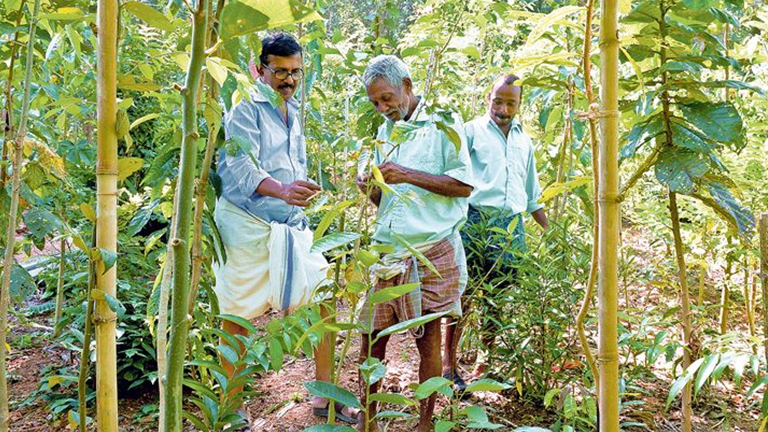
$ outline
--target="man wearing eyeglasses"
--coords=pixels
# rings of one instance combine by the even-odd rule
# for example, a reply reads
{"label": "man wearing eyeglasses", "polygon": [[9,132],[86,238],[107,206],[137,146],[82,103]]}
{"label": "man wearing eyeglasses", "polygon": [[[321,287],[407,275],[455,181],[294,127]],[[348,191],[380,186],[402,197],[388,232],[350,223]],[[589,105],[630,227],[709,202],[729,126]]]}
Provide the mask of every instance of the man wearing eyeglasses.
{"label": "man wearing eyeglasses", "polygon": [[[222,181],[222,193],[215,210],[215,219],[226,253],[226,261],[215,267],[217,296],[221,313],[235,315],[249,320],[273,310],[290,311],[313,300],[315,290],[326,283],[327,262],[321,254],[309,253],[313,237],[301,208],[309,206],[311,198],[320,191],[319,186],[307,180],[307,155],[298,104],[293,96],[303,76],[301,47],[293,36],[281,32],[269,35],[263,40],[258,69],[259,81],[253,91],[227,113],[224,119],[224,128],[228,142],[220,154],[218,173]],[[316,380],[329,382],[332,364],[332,335],[327,334],[315,349]],[[328,416],[328,399],[314,398],[312,402],[313,414],[321,416]],[[224,320],[223,330],[232,335],[247,335],[246,329],[236,323]],[[336,419],[356,423],[356,413],[349,412],[347,407],[337,405]],[[233,365],[222,359],[223,366],[233,375]],[[321,316],[328,316],[321,305]],[[246,425],[240,431],[251,431]],[[240,415],[247,421],[247,412]]]}

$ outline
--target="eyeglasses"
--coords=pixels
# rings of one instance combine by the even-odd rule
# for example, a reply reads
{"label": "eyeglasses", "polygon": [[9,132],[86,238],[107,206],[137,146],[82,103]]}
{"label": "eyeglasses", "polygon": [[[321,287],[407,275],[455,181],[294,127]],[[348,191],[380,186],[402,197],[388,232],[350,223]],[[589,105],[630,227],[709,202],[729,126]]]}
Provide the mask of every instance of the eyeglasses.
{"label": "eyeglasses", "polygon": [[263,67],[270,71],[274,74],[277,79],[282,80],[286,80],[288,77],[290,75],[294,81],[298,81],[302,79],[304,73],[302,69],[297,69],[289,72],[288,70],[282,69],[276,70],[272,68],[267,65],[263,65]]}

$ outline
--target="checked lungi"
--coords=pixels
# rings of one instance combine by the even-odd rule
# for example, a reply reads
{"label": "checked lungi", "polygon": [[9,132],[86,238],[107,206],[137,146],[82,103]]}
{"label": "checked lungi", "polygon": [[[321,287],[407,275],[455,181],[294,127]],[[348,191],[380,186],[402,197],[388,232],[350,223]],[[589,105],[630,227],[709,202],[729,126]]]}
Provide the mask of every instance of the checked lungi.
{"label": "checked lungi", "polygon": [[[371,331],[379,331],[391,326],[429,313],[446,312],[446,316],[461,317],[461,304],[460,299],[467,282],[466,258],[459,234],[454,234],[442,240],[415,248],[429,261],[439,274],[435,273],[413,255],[408,253],[398,255],[390,254],[383,258],[384,265],[375,266],[371,268],[377,278],[374,287],[369,293],[368,298],[376,291],[409,283],[420,283],[419,287],[409,293],[389,301],[375,305],[371,308],[367,299],[363,306],[360,317],[360,322]],[[423,333],[422,327],[411,330],[415,337],[420,337]]]}

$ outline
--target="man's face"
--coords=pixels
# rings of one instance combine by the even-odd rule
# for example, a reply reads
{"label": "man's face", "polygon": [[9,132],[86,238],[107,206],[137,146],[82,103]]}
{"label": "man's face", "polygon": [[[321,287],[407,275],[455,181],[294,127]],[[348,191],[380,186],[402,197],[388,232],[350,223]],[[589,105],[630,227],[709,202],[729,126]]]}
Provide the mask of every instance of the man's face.
{"label": "man's face", "polygon": [[371,83],[366,89],[369,100],[374,106],[377,111],[391,121],[397,121],[403,119],[408,115],[409,103],[408,95],[410,87],[410,80],[406,78],[403,82],[403,86],[399,88],[391,85],[384,79],[380,78]]}
{"label": "man's face", "polygon": [[[293,55],[284,57],[283,56],[267,55],[268,62],[266,66],[262,65],[259,66],[259,72],[262,77],[263,81],[276,91],[285,99],[291,98],[295,92],[300,80],[294,80],[290,73],[294,72],[302,68],[302,58],[300,52]],[[282,80],[275,75],[283,71],[287,71],[289,73],[287,77]]]}
{"label": "man's face", "polygon": [[494,86],[488,97],[489,109],[490,116],[497,125],[501,127],[509,125],[518,112],[521,99],[521,86],[507,85],[503,81]]}

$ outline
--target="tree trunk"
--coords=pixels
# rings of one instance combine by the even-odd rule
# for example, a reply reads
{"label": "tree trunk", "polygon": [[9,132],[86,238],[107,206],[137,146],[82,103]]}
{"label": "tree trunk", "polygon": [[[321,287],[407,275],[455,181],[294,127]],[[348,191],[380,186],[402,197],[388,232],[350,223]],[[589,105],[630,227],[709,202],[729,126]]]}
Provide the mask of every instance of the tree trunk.
{"label": "tree trunk", "polygon": [[19,192],[21,181],[20,173],[23,156],[23,143],[26,133],[26,124],[28,116],[30,99],[30,87],[34,55],[34,46],[37,18],[40,7],[40,0],[35,0],[33,11],[29,20],[30,24],[25,69],[24,90],[22,100],[22,107],[18,132],[13,144],[11,190],[11,199],[6,234],[5,251],[2,270],[2,285],[0,289],[0,432],[8,432],[10,425],[8,397],[7,368],[7,351],[8,309],[10,301],[10,283],[11,269],[14,264],[14,248],[18,214]]}
{"label": "tree trunk", "polygon": [[181,152],[179,176],[177,186],[178,200],[176,204],[173,218],[177,223],[177,236],[170,240],[174,259],[171,329],[168,370],[165,395],[167,404],[163,421],[166,432],[182,432],[182,383],[189,323],[188,315],[190,271],[190,247],[189,243],[197,152],[197,141],[199,137],[197,126],[197,97],[205,56],[207,28],[207,0],[200,0],[192,14],[191,56],[184,87],[181,91],[183,97],[182,108],[182,126],[183,138]]}
{"label": "tree trunk", "polygon": [[[117,111],[116,88],[118,15],[118,2],[114,0],[98,0],[98,45],[97,68],[98,79],[97,86],[98,111],[97,156],[97,197],[96,248],[116,253],[117,237],[117,188],[118,166],[116,123]],[[116,363],[116,314],[109,306],[104,295],[94,301],[94,313],[93,322],[95,329],[97,358],[96,365],[97,408],[96,422],[99,432],[116,432],[118,425],[118,413]],[[105,271],[104,261],[100,260],[97,264],[96,279],[96,289],[109,296],[116,297],[116,264]]]}
{"label": "tree trunk", "polygon": [[[680,228],[676,193],[669,191],[670,211],[676,256],[681,289],[681,303],[682,307],[681,311],[683,328],[684,340],[683,359],[682,366],[684,370],[690,366],[691,362],[691,353],[690,349],[691,337],[690,311],[688,285],[687,280],[687,272]],[[683,390],[682,403],[682,428],[683,432],[691,432],[691,389],[692,383],[688,382]]]}
{"label": "tree trunk", "polygon": [[760,251],[760,257],[761,261],[760,268],[760,272],[762,283],[762,297],[763,327],[764,333],[763,338],[764,348],[764,352],[766,359],[766,363],[768,363],[768,336],[768,309],[768,213],[764,213],[761,217],[759,223]]}
{"label": "tree trunk", "polygon": [[601,94],[602,104],[601,129],[602,135],[599,154],[599,200],[600,204],[599,213],[600,222],[599,229],[598,255],[600,261],[598,282],[599,302],[599,339],[598,350],[600,383],[599,402],[599,425],[601,431],[612,432],[619,432],[619,393],[617,315],[618,309],[618,248],[620,225],[620,204],[618,198],[618,144],[619,140],[618,81],[619,48],[618,31],[618,0],[601,0],[601,28],[600,32],[601,60]]}

